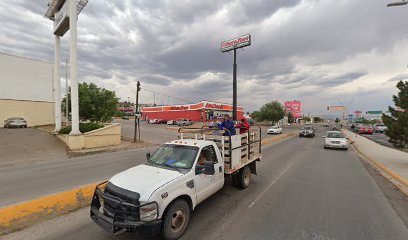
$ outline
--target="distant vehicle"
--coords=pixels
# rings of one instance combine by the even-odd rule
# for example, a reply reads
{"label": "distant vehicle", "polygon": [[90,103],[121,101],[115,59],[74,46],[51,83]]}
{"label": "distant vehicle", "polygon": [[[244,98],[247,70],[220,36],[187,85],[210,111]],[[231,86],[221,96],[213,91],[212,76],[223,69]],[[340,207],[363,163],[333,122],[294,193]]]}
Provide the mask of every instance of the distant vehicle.
{"label": "distant vehicle", "polygon": [[4,122],[4,128],[27,128],[27,122],[24,118],[18,117],[13,117],[6,119]]}
{"label": "distant vehicle", "polygon": [[312,126],[303,126],[299,133],[299,137],[314,137],[315,135],[315,131]]}
{"label": "distant vehicle", "polygon": [[371,126],[367,125],[363,125],[359,127],[358,133],[363,134],[373,134],[374,130],[375,129]]}
{"label": "distant vehicle", "polygon": [[281,134],[282,132],[282,128],[278,126],[272,126],[267,130],[267,134]]}
{"label": "distant vehicle", "polygon": [[174,120],[168,120],[167,123],[167,125],[175,125],[176,123],[176,121]]}
{"label": "distant vehicle", "polygon": [[322,125],[324,126],[322,127],[330,127],[330,125],[326,123]]}
{"label": "distant vehicle", "polygon": [[151,119],[147,122],[150,124],[156,124],[158,120],[159,119]]}
{"label": "distant vehicle", "polygon": [[291,124],[289,123],[287,123],[287,126],[291,126]]}
{"label": "distant vehicle", "polygon": [[374,126],[374,130],[375,132],[384,133],[384,132],[387,128],[388,127],[383,124],[375,124]]}
{"label": "distant vehicle", "polygon": [[157,124],[166,124],[167,122],[167,121],[162,119],[158,119],[156,123]]}
{"label": "distant vehicle", "polygon": [[129,116],[122,116],[121,118],[124,120],[129,120]]}
{"label": "distant vehicle", "polygon": [[193,121],[192,121],[188,119],[179,119],[176,121],[176,125],[183,126],[188,126],[193,124]]}
{"label": "distant vehicle", "polygon": [[360,128],[364,125],[361,124],[359,124],[354,127],[354,131],[358,133]]}
{"label": "distant vehicle", "polygon": [[324,149],[331,148],[336,148],[341,149],[348,150],[348,144],[347,139],[341,132],[337,131],[328,131],[326,135],[326,136],[323,137],[325,138],[324,145]]}

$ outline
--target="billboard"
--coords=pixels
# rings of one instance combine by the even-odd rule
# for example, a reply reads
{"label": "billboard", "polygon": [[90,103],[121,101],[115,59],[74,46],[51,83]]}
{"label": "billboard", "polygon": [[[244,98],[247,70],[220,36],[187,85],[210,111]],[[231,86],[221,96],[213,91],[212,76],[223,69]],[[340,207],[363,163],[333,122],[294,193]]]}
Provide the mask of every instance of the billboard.
{"label": "billboard", "polygon": [[294,117],[297,118],[301,118],[301,102],[299,101],[285,101],[284,103],[285,111],[287,112],[291,112]]}
{"label": "billboard", "polygon": [[244,47],[252,45],[251,44],[251,36],[252,35],[249,34],[236,38],[230,40],[224,41],[221,43],[221,47],[220,48],[222,52],[227,52],[235,49]]}
{"label": "billboard", "polygon": [[345,111],[345,107],[343,106],[327,106],[327,111],[334,112],[341,112]]}

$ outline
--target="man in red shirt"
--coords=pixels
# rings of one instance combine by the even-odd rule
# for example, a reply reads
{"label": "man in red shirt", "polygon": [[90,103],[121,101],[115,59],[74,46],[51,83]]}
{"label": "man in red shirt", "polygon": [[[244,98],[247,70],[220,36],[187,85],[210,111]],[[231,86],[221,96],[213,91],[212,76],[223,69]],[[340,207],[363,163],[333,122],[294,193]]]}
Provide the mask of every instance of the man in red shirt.
{"label": "man in red shirt", "polygon": [[237,124],[236,127],[240,129],[240,134],[247,133],[250,128],[250,125],[246,119],[247,118],[242,118],[241,121],[241,123]]}

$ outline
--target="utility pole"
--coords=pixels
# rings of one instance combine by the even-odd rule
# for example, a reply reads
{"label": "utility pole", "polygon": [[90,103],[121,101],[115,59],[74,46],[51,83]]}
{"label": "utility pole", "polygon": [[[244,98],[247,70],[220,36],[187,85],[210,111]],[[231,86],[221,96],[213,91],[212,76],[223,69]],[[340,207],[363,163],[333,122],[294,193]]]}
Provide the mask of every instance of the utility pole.
{"label": "utility pole", "polygon": [[134,135],[134,142],[138,142],[137,141],[138,127],[139,129],[139,139],[138,141],[140,141],[140,132],[139,123],[140,125],[139,119],[138,102],[139,91],[141,90],[140,86],[140,82],[138,81],[137,81],[136,98],[135,114],[135,118]]}
{"label": "utility pole", "polygon": [[66,107],[64,108],[66,108],[65,112],[66,120],[66,126],[70,125],[69,124],[69,108],[68,110],[69,106],[69,92],[68,75],[68,60],[66,57],[65,69],[66,67],[66,99],[65,103]]}

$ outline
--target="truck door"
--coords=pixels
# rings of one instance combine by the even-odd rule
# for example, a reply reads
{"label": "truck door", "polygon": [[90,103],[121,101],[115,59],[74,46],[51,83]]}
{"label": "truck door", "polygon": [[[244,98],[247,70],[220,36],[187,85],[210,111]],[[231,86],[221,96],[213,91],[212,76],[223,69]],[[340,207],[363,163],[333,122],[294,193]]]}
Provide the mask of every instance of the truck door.
{"label": "truck door", "polygon": [[201,156],[204,156],[206,161],[213,161],[214,163],[215,173],[212,175],[206,175],[200,171],[196,172],[196,176],[195,180],[196,184],[196,189],[197,203],[199,203],[207,198],[216,192],[223,187],[224,181],[224,168],[222,159],[218,159],[216,151],[213,145],[209,145],[201,149],[200,155],[195,167],[199,169],[203,167],[198,164]]}

